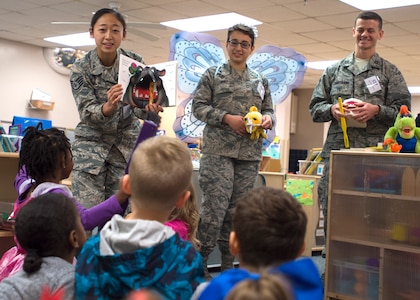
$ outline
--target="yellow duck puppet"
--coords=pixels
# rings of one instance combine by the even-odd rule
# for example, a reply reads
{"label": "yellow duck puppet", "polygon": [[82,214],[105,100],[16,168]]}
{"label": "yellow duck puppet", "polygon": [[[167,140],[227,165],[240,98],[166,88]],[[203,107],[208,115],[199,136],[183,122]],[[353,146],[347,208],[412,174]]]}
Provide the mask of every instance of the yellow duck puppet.
{"label": "yellow duck puppet", "polygon": [[416,127],[415,118],[414,118],[406,105],[402,105],[400,108],[400,112],[397,116],[393,127],[389,128],[384,137],[384,141],[383,145],[388,147],[388,152],[415,153],[420,153],[420,128]]}
{"label": "yellow duck puppet", "polygon": [[262,115],[258,110],[256,106],[251,106],[248,113],[244,116],[243,120],[246,128],[246,130],[250,135],[250,139],[259,139],[261,135],[263,138],[267,138],[267,135],[264,130],[261,126],[262,119]]}

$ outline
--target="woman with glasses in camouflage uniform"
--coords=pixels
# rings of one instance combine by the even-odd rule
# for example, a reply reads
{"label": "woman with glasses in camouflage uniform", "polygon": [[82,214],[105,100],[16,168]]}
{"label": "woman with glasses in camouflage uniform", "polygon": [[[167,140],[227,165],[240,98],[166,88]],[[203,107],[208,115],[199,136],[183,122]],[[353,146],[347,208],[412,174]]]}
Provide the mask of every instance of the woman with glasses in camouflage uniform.
{"label": "woman with glasses in camouflage uniform", "polygon": [[274,124],[273,106],[267,79],[247,66],[247,60],[254,49],[255,33],[251,27],[240,24],[229,28],[226,45],[229,61],[220,66],[214,66],[206,70],[197,86],[194,96],[192,108],[193,115],[198,119],[206,123],[203,134],[202,155],[200,160],[199,183],[203,193],[203,200],[197,237],[200,241],[206,277],[210,278],[207,268],[207,258],[218,243],[222,256],[222,271],[233,267],[234,257],[229,254],[229,235],[232,228],[232,216],[236,201],[253,187],[259,171],[260,160],[262,155],[262,138],[256,140],[250,139],[243,122],[243,117],[249,110],[251,106],[255,106],[263,114],[261,127],[265,129],[271,129]]}

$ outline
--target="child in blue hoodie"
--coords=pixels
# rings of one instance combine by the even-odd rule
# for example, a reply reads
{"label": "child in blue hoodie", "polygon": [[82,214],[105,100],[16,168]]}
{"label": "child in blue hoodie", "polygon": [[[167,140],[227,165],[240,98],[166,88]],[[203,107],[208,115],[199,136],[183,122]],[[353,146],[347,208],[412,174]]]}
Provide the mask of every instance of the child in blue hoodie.
{"label": "child in blue hoodie", "polygon": [[198,288],[192,299],[206,300],[205,299],[220,300],[224,299],[234,286],[243,280],[254,278],[258,273],[267,272],[286,277],[290,284],[295,300],[323,300],[323,288],[318,269],[310,258],[300,258],[305,246],[304,241],[307,223],[307,217],[300,203],[291,195],[283,190],[267,187],[260,187],[252,190],[238,201],[233,221],[233,230],[230,236],[230,250],[232,255],[236,256],[240,264],[240,268],[228,270]]}

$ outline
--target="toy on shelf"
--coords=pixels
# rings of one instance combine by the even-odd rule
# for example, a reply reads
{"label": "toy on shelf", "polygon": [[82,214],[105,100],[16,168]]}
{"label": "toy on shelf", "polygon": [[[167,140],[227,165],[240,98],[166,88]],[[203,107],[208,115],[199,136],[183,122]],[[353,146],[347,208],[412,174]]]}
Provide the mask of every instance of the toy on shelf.
{"label": "toy on shelf", "polygon": [[416,127],[416,123],[414,118],[406,105],[402,105],[399,113],[397,116],[393,127],[389,128],[384,137],[384,141],[383,145],[388,147],[388,152],[415,153],[420,153],[420,128]]}

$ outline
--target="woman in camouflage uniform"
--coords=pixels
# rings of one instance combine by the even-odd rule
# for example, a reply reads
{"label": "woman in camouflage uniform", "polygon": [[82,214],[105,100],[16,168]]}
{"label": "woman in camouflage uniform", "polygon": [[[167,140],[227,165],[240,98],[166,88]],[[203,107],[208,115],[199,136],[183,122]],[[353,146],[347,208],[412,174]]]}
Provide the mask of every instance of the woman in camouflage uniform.
{"label": "woman in camouflage uniform", "polygon": [[123,96],[123,85],[118,84],[119,58],[122,54],[144,64],[143,59],[140,55],[118,48],[126,36],[126,23],[123,16],[118,12],[112,9],[104,8],[94,13],[89,31],[96,43],[96,49],[90,51],[73,65],[70,79],[72,91],[79,111],[80,121],[75,130],[75,140],[72,146],[74,158],[74,168],[72,174],[72,188],[74,196],[86,207],[91,207],[105,200],[118,189],[119,178],[123,175],[128,160],[141,127],[138,118],[144,118],[148,110],[157,112],[163,109],[152,103],[143,110],[126,105],[121,101]]}
{"label": "woman in camouflage uniform", "polygon": [[203,200],[197,237],[200,241],[206,277],[210,277],[206,267],[208,255],[214,250],[217,241],[222,255],[222,270],[233,268],[233,258],[229,252],[229,237],[232,226],[232,215],[235,207],[236,201],[253,187],[257,178],[262,154],[262,138],[253,140],[246,131],[243,121],[243,117],[249,110],[251,106],[255,106],[263,114],[261,127],[265,129],[271,129],[274,123],[273,106],[267,79],[247,66],[246,61],[254,49],[255,34],[252,28],[244,25],[236,25],[229,28],[226,46],[229,57],[229,61],[220,66],[211,67],[205,71],[196,89],[193,101],[192,112],[196,118],[206,123],[203,134],[202,155],[200,162],[199,183],[203,193]]}

